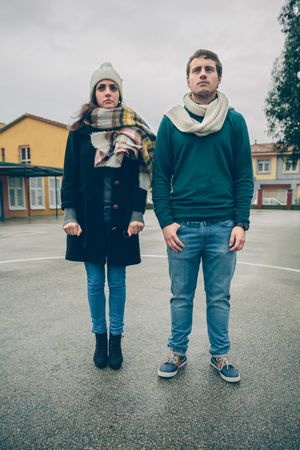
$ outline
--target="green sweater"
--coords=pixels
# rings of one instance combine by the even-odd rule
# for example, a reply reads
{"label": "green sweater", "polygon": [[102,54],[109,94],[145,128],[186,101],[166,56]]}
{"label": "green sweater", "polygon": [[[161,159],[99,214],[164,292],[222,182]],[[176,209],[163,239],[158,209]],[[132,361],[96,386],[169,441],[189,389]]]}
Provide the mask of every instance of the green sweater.
{"label": "green sweater", "polygon": [[[153,199],[155,211],[162,228],[174,222],[187,221],[223,220],[232,219],[236,222],[249,222],[250,203],[253,195],[253,177],[251,151],[246,123],[242,115],[230,108],[222,128],[219,132],[202,137],[179,131],[167,117],[163,117],[158,133],[155,150],[153,188]],[[202,118],[189,112],[194,119],[201,122]]]}

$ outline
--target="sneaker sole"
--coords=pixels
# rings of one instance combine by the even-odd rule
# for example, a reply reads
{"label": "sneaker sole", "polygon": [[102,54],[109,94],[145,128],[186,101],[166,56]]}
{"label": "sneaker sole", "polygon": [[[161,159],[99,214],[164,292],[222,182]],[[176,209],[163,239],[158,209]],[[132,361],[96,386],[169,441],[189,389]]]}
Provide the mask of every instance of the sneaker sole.
{"label": "sneaker sole", "polygon": [[210,363],[210,364],[213,368],[217,370],[222,379],[230,383],[235,383],[239,382],[241,378],[239,374],[239,376],[234,378],[232,377],[227,377],[221,373],[218,367],[211,362]]}
{"label": "sneaker sole", "polygon": [[175,377],[178,372],[178,370],[185,366],[187,364],[187,360],[181,364],[175,372],[161,372],[158,368],[158,376],[162,378],[170,378]]}

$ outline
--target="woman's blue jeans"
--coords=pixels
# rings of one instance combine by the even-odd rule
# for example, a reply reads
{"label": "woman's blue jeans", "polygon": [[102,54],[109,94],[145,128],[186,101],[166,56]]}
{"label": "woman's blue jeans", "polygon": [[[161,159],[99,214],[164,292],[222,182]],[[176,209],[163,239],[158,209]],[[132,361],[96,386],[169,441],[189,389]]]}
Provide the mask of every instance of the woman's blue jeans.
{"label": "woman's blue jeans", "polygon": [[181,252],[176,253],[168,247],[169,270],[171,281],[171,335],[167,345],[175,352],[184,354],[188,348],[189,336],[192,330],[193,308],[193,302],[201,260],[203,273],[206,298],[206,314],[208,333],[210,344],[210,354],[215,355],[224,355],[229,352],[230,346],[228,331],[230,307],[230,284],[234,273],[236,261],[236,254],[229,251],[229,239],[234,224],[232,220],[216,222],[183,222],[177,232],[178,236],[185,246]]}
{"label": "woman's blue jeans", "polygon": [[92,325],[92,332],[99,334],[107,332],[106,313],[105,278],[105,266],[107,270],[107,278],[109,293],[109,330],[112,335],[119,335],[123,333],[124,327],[124,318],[126,295],[126,266],[110,266],[86,262],[85,267],[87,275],[87,280],[88,300],[90,309]]}

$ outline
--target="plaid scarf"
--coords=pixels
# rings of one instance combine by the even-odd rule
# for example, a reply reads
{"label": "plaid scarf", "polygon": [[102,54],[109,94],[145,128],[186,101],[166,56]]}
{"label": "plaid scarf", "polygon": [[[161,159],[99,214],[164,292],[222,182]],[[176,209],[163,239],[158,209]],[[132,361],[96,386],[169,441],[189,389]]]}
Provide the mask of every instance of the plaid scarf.
{"label": "plaid scarf", "polygon": [[138,159],[140,163],[140,172],[147,172],[151,180],[152,174],[152,162],[155,144],[155,136],[141,117],[130,108],[126,106],[111,109],[95,108],[90,115],[90,125],[95,128],[103,130],[104,131],[96,132],[91,134],[91,141],[96,150],[94,165],[96,167],[120,167],[124,156],[134,159]]}

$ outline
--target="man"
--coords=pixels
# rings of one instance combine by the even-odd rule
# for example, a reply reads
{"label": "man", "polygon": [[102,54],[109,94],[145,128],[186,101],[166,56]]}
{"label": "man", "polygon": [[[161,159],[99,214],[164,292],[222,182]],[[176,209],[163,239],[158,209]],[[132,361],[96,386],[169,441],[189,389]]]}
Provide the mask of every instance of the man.
{"label": "man", "polygon": [[223,379],[229,382],[238,382],[241,378],[239,372],[229,361],[230,342],[228,332],[230,301],[230,285],[236,262],[236,252],[243,249],[245,238],[245,232],[249,227],[249,215],[251,199],[253,195],[253,180],[250,144],[246,124],[242,115],[231,108],[225,95],[218,90],[222,74],[222,65],[216,53],[206,50],[198,50],[189,59],[187,66],[187,82],[190,92],[184,96],[184,106],[175,106],[163,118],[158,132],[154,165],[153,198],[155,210],[167,246],[172,295],[171,302],[171,333],[168,343],[170,353],[167,362],[161,365],[158,371],[159,377],[172,378],[187,362],[186,354],[192,325],[193,303],[199,269],[201,260],[206,296],[207,327],[210,344],[211,364],[218,372]]}

